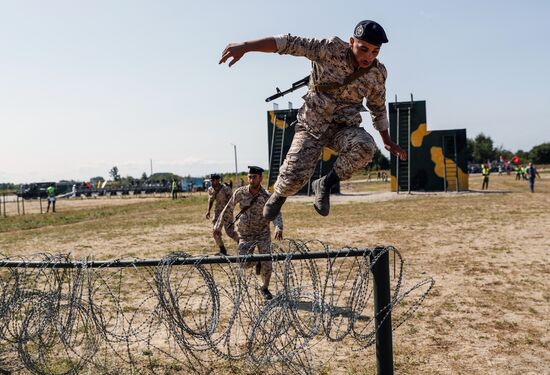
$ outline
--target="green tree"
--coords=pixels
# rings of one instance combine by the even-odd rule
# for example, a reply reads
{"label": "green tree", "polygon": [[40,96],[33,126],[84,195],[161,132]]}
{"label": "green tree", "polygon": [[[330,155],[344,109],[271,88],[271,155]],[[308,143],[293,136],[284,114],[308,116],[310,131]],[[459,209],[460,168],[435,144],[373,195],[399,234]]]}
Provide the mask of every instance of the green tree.
{"label": "green tree", "polygon": [[146,172],[143,172],[141,176],[141,181],[146,181],[148,178]]}
{"label": "green tree", "polygon": [[473,153],[473,159],[475,162],[482,163],[486,162],[488,160],[492,160],[496,159],[495,151],[493,147],[493,140],[488,136],[486,136],[481,132],[474,140],[475,143]]}
{"label": "green tree", "polygon": [[541,144],[533,147],[529,153],[529,160],[536,164],[546,164],[550,163],[550,143],[543,143]]}
{"label": "green tree", "polygon": [[475,162],[474,157],[475,142],[473,139],[469,138],[467,138],[467,142],[466,151],[467,162]]}
{"label": "green tree", "polygon": [[529,153],[521,149],[517,151],[515,155],[516,155],[519,157],[520,161],[521,164],[526,163],[529,159]]}
{"label": "green tree", "polygon": [[119,170],[117,166],[113,166],[109,172],[109,174],[112,178],[115,181],[119,181],[120,179],[121,178],[119,174]]}
{"label": "green tree", "polygon": [[371,162],[368,166],[369,169],[372,170],[378,169],[382,170],[386,170],[390,168],[390,162],[388,158],[384,155],[383,155],[379,149],[376,149],[375,153]]}

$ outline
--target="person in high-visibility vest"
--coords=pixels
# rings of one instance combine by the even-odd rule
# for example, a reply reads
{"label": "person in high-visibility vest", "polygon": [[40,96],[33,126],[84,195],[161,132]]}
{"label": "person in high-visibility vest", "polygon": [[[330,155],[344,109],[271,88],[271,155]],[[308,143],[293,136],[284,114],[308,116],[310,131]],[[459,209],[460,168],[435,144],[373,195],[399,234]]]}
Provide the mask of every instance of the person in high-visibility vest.
{"label": "person in high-visibility vest", "polygon": [[515,173],[516,173],[515,180],[518,181],[516,180],[521,180],[521,171],[519,166],[517,164],[514,169]]}
{"label": "person in high-visibility vest", "polygon": [[47,208],[46,212],[49,212],[50,206],[51,204],[52,208],[52,212],[56,212],[55,206],[56,202],[56,194],[54,185],[52,184],[46,189],[48,202]]}
{"label": "person in high-visibility vest", "polygon": [[178,199],[177,198],[178,185],[176,179],[174,179],[172,180],[171,189],[172,199],[174,200]]}
{"label": "person in high-visibility vest", "polygon": [[482,173],[483,177],[482,190],[484,190],[488,189],[489,182],[489,178],[490,170],[488,166],[489,165],[482,165]]}

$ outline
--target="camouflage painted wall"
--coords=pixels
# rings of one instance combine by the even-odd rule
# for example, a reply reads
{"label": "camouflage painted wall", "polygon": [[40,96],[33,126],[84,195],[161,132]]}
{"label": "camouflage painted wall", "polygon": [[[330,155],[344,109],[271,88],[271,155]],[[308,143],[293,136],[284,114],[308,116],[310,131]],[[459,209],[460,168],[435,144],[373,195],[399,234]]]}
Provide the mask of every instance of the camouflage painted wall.
{"label": "camouflage painted wall", "polygon": [[[466,129],[429,131],[427,127],[426,114],[426,101],[412,101],[408,102],[389,103],[390,126],[390,135],[393,141],[398,143],[410,153],[408,161],[399,163],[395,157],[391,157],[391,190],[396,192],[398,181],[400,191],[407,191],[410,185],[411,191],[443,191],[468,190],[468,183],[466,145]],[[410,167],[410,182],[406,177]],[[398,133],[398,121],[400,130]],[[410,139],[410,150],[408,145]]]}

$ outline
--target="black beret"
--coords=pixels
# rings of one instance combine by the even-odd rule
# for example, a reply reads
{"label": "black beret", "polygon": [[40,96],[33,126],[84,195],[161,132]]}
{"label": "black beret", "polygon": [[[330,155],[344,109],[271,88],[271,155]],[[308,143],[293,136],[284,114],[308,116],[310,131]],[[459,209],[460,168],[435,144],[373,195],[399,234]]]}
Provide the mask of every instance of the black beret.
{"label": "black beret", "polygon": [[388,42],[385,32],[381,25],[376,22],[369,20],[365,20],[358,23],[354,30],[353,36],[357,39],[376,45],[380,45]]}
{"label": "black beret", "polygon": [[211,174],[210,177],[212,179],[219,179],[217,180],[221,179],[221,176],[219,174],[213,173],[215,174]]}
{"label": "black beret", "polygon": [[264,171],[264,169],[260,167],[256,166],[248,166],[249,170],[249,174],[253,174],[262,175]]}

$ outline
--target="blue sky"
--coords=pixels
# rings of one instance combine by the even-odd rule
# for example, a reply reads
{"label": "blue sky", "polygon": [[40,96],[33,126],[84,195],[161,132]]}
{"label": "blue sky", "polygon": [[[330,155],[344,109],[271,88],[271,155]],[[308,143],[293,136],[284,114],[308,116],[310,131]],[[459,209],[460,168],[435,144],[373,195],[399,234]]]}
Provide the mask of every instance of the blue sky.
{"label": "blue sky", "polygon": [[[149,159],[153,160],[153,170],[195,175],[234,170],[232,142],[237,145],[239,170],[250,164],[268,166],[266,112],[273,106],[263,101],[277,86],[283,89],[310,72],[307,59],[273,54],[249,54],[231,68],[217,64],[222,51],[227,43],[286,33],[314,37],[338,36],[347,40],[358,20],[375,19],[385,27],[390,43],[383,46],[379,59],[388,67],[387,100],[407,99],[412,91],[416,100],[427,100],[428,129],[466,128],[469,138],[483,132],[504,148],[529,150],[534,145],[550,141],[550,53],[548,47],[550,36],[550,1],[344,1],[202,1],[0,1],[0,183],[68,179],[86,179],[99,175],[107,177],[109,169],[116,164],[123,176],[149,173]],[[305,90],[278,100],[280,108],[286,108],[289,100],[298,108]],[[382,144],[367,115],[363,126]]]}

